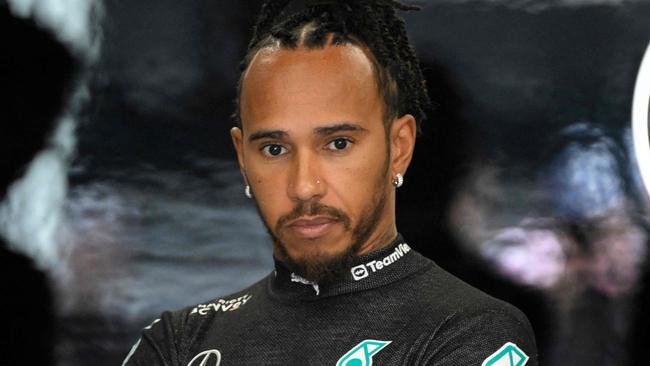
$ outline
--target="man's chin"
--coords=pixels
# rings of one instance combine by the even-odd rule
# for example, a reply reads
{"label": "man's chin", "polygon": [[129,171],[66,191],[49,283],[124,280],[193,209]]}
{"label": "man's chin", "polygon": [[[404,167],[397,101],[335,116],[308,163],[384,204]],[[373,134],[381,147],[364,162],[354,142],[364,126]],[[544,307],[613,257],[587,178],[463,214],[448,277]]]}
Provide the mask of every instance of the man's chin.
{"label": "man's chin", "polygon": [[337,225],[321,235],[315,236],[303,236],[302,233],[297,233],[288,228],[282,231],[282,236],[278,238],[274,236],[276,243],[284,256],[296,262],[315,263],[321,262],[323,263],[334,262],[339,258],[345,256],[350,250],[352,238],[341,228]]}
{"label": "man's chin", "polygon": [[[354,256],[354,248],[349,245],[345,248],[337,252],[325,251],[320,248],[302,248],[299,255],[289,255],[293,251],[288,250],[283,243],[275,243],[282,254],[280,259],[285,265],[289,269],[293,272],[308,280],[319,283],[334,281],[343,278],[347,271]],[[314,246],[315,243],[305,244]]]}

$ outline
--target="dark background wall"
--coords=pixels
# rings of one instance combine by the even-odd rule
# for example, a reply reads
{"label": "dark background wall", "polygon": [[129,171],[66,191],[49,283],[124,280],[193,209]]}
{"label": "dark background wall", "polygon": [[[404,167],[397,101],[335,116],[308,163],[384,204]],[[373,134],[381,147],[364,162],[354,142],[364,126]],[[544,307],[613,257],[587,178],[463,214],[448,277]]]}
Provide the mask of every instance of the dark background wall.
{"label": "dark background wall", "polygon": [[[421,60],[432,98],[439,104],[424,125],[404,187],[398,192],[398,227],[412,246],[466,281],[523,309],[534,324],[543,365],[632,365],[643,361],[644,340],[649,336],[647,250],[649,202],[640,184],[630,143],[629,126],[632,92],[639,63],[650,38],[650,3],[646,1],[428,1],[421,12],[405,14],[410,35]],[[62,247],[54,274],[58,314],[57,357],[61,365],[118,365],[142,328],[164,310],[182,307],[236,291],[266,274],[272,266],[270,244],[251,203],[245,199],[228,133],[239,60],[243,56],[259,1],[143,1],[106,1],[102,21],[102,53],[90,74],[90,99],[77,132],[78,150],[72,165],[63,227],[55,245]]]}

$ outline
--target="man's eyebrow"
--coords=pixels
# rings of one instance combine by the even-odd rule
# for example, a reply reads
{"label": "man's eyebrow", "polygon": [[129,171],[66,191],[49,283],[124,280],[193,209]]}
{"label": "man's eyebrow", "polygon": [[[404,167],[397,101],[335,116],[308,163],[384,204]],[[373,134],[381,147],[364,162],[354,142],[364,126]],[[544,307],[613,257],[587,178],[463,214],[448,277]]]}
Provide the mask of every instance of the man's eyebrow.
{"label": "man's eyebrow", "polygon": [[285,137],[289,134],[285,131],[281,130],[273,130],[269,131],[258,131],[251,134],[248,138],[249,142],[254,142],[253,141],[266,138],[275,139],[280,139]]}
{"label": "man's eyebrow", "polygon": [[344,131],[351,131],[368,132],[368,130],[364,128],[357,124],[348,122],[337,123],[332,125],[314,128],[314,133],[318,135],[329,135],[337,132]]}

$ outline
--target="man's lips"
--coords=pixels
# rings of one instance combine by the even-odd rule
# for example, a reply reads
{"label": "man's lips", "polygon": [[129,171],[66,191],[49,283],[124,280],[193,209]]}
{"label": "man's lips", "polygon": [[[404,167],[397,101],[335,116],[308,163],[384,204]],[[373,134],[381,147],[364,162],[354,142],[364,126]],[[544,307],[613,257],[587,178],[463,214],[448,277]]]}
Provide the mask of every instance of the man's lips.
{"label": "man's lips", "polygon": [[324,234],[338,222],[338,220],[329,217],[317,216],[318,217],[308,218],[305,217],[291,221],[288,225],[289,229],[299,236],[307,238],[315,238]]}

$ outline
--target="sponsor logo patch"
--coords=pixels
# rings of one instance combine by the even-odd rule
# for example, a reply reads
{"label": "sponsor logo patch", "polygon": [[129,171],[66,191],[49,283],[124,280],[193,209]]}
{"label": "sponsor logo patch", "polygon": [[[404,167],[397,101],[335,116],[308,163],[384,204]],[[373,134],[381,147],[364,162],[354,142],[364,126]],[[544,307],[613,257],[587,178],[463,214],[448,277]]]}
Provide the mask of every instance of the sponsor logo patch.
{"label": "sponsor logo patch", "polygon": [[356,266],[352,269],[353,278],[356,280],[359,280],[364,278],[368,276],[368,271],[363,263],[362,265]]}
{"label": "sponsor logo patch", "polygon": [[400,243],[395,249],[392,253],[385,257],[381,260],[375,260],[368,262],[364,264],[358,265],[351,268],[351,273],[355,282],[365,278],[369,276],[369,274],[381,270],[386,267],[387,267],[400,259],[407,253],[412,249],[405,243]]}
{"label": "sponsor logo patch", "polygon": [[206,304],[200,304],[193,308],[189,315],[193,314],[206,315],[211,311],[218,312],[220,311],[225,312],[237,310],[252,298],[252,296],[247,294],[234,299],[219,299],[214,302]]}
{"label": "sponsor logo patch", "polygon": [[528,362],[529,358],[517,345],[511,342],[508,342],[501,347],[501,348],[491,355],[484,360],[481,366],[524,366]]}
{"label": "sponsor logo patch", "polygon": [[384,341],[368,339],[359,343],[338,360],[336,366],[370,366],[373,364],[372,357],[385,347],[391,343],[391,341]]}
{"label": "sponsor logo patch", "polygon": [[195,356],[186,366],[219,366],[221,361],[221,356],[220,351],[214,349],[210,349],[212,350],[207,350],[200,353]]}

